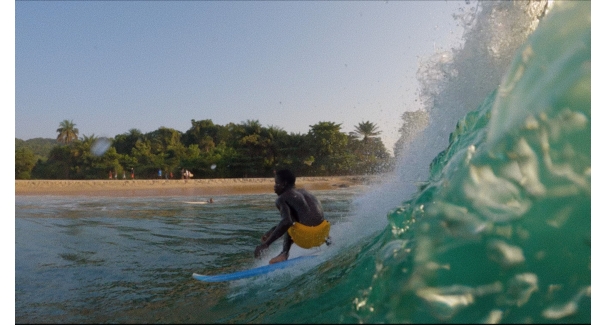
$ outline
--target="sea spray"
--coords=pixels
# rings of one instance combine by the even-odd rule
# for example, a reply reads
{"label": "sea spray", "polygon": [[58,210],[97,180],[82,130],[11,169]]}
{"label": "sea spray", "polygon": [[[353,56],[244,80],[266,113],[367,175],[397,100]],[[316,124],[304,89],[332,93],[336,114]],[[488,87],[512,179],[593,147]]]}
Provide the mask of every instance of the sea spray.
{"label": "sea spray", "polygon": [[[419,95],[420,110],[429,116],[429,123],[421,118],[416,119],[421,126],[404,124],[402,132],[406,134],[398,142],[397,166],[389,175],[385,175],[382,183],[377,184],[364,195],[356,199],[353,214],[357,217],[354,227],[376,231],[385,225],[385,216],[392,208],[408,198],[418,190],[419,185],[427,181],[430,162],[447,147],[450,134],[460,118],[480,105],[498,85],[512,59],[514,53],[536,27],[540,18],[549,10],[548,1],[534,1],[526,3],[505,1],[483,2],[476,1],[461,7],[459,12],[453,16],[465,29],[461,47],[446,51],[440,51],[420,64],[417,77],[420,84]],[[409,103],[409,107],[416,107],[414,103]]]}

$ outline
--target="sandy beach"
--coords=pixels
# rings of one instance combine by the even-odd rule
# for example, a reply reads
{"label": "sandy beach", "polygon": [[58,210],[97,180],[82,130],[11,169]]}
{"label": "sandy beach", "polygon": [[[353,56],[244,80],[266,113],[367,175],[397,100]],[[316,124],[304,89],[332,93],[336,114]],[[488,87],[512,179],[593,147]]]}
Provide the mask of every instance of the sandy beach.
{"label": "sandy beach", "polygon": [[[109,196],[189,196],[194,195],[203,196],[239,194],[273,193],[274,178],[235,178],[231,179],[182,179],[170,180],[164,179],[150,180],[27,180],[15,180],[15,195],[76,195]],[[297,188],[304,188],[311,191],[318,190],[328,190],[368,184],[374,181],[373,176],[341,176],[339,177],[298,177],[296,183]]]}

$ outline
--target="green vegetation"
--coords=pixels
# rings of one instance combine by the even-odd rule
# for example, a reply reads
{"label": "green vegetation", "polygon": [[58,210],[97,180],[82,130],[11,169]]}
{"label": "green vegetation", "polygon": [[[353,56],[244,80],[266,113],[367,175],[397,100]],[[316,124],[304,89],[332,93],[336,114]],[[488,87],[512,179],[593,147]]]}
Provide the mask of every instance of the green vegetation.
{"label": "green vegetation", "polygon": [[30,150],[35,154],[36,160],[39,159],[46,160],[51,150],[57,143],[57,141],[53,139],[35,138],[27,140],[15,139],[15,150],[26,148]]}
{"label": "green vegetation", "polygon": [[272,177],[275,169],[290,168],[299,176],[329,176],[383,173],[391,168],[392,159],[378,135],[381,133],[373,122],[361,122],[349,136],[341,131],[341,125],[333,122],[320,122],[311,126],[308,134],[288,133],[277,126],[264,127],[256,120],[248,120],[239,124],[216,125],[211,120],[191,121],[191,128],[184,133],[170,128],[163,127],[145,134],[137,129],[132,129],[109,140],[109,148],[96,156],[94,147],[104,140],[93,135],[78,137],[79,131],[73,121],[63,120],[59,126],[57,139],[33,139],[25,141],[16,139],[15,154],[15,174],[17,179],[107,179],[110,172],[120,178],[131,178],[131,172],[138,179],[158,178],[158,170],[162,170],[162,177],[182,178],[182,170],[188,170],[198,178],[225,178]]}
{"label": "green vegetation", "polygon": [[77,140],[79,131],[78,130],[73,122],[74,121],[72,121],[65,120],[60,123],[60,127],[57,130],[58,134],[59,133],[57,137],[57,141],[64,144],[68,144],[75,140]]}

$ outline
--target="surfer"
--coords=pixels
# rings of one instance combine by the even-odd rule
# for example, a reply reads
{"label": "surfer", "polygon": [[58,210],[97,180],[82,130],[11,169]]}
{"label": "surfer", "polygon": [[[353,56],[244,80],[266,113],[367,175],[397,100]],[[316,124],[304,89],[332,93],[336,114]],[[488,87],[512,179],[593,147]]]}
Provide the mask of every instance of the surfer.
{"label": "surfer", "polygon": [[262,244],[256,247],[254,253],[254,257],[259,257],[263,251],[267,249],[274,241],[284,235],[283,248],[281,253],[269,261],[270,264],[287,260],[289,256],[289,251],[293,242],[303,248],[317,247],[325,243],[329,244],[329,237],[330,223],[324,219],[324,215],[322,207],[318,199],[306,190],[295,188],[295,184],[296,178],[290,170],[284,169],[275,172],[275,178],[274,191],[278,196],[275,202],[281,216],[281,221],[264,234],[262,238]]}

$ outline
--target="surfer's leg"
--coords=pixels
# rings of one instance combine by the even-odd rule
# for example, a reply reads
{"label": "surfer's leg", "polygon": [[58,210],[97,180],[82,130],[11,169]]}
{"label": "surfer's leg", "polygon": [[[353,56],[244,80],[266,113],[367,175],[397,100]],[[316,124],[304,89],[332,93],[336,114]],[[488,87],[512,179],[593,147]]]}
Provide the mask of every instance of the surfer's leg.
{"label": "surfer's leg", "polygon": [[278,262],[282,262],[287,260],[289,256],[289,251],[293,242],[293,241],[289,234],[288,233],[284,235],[283,250],[280,254],[273,258],[269,261],[269,264],[273,264]]}

